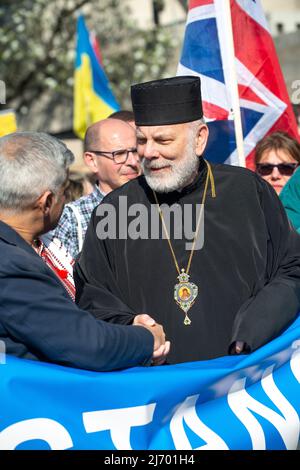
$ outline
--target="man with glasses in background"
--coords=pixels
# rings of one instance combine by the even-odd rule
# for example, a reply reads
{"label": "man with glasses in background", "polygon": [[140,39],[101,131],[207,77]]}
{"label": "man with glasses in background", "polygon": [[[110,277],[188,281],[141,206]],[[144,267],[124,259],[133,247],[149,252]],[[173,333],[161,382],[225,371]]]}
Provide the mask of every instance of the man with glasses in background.
{"label": "man with glasses in background", "polygon": [[117,119],[107,119],[98,122],[90,126],[87,130],[84,141],[84,159],[86,164],[95,175],[97,179],[97,183],[94,190],[91,194],[66,205],[58,225],[52,235],[52,239],[59,239],[71,256],[75,259],[81,250],[86,231],[94,208],[99,205],[105,195],[140,175],[141,169],[136,147],[136,133],[134,128],[124,121]]}
{"label": "man with glasses in background", "polygon": [[295,170],[299,165],[300,161],[300,144],[286,133],[278,131],[267,136],[258,142],[255,151],[256,172],[273,187],[277,194],[279,195],[285,185],[293,174]]}

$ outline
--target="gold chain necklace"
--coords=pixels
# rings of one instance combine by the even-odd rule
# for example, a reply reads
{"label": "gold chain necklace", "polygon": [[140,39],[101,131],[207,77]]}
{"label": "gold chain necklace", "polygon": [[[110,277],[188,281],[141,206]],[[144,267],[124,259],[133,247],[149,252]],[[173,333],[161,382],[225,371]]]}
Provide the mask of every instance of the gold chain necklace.
{"label": "gold chain necklace", "polygon": [[193,256],[195,249],[195,245],[198,235],[207,193],[208,183],[210,180],[212,198],[216,197],[215,186],[214,179],[210,164],[205,160],[207,167],[207,175],[204,188],[200,211],[191,251],[186,269],[180,269],[176,257],[174,250],[171,243],[170,238],[155,191],[153,191],[155,200],[169,247],[171,252],[178,275],[179,283],[174,286],[174,299],[179,306],[185,313],[184,324],[187,326],[191,324],[191,320],[187,313],[194,303],[198,293],[198,286],[189,281],[189,273]]}

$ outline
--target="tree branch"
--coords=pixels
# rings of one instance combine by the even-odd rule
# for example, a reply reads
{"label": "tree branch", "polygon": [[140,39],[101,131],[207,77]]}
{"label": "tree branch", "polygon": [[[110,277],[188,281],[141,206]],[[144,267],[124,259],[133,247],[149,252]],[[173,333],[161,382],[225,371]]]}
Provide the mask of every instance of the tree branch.
{"label": "tree branch", "polygon": [[52,51],[54,42],[56,35],[62,31],[64,18],[72,15],[79,9],[91,0],[80,0],[76,5],[68,10],[64,8],[61,11],[49,40],[45,45],[45,49],[47,53],[43,59],[35,62],[34,66],[32,71],[27,74],[14,90],[13,94],[7,96],[8,100],[14,100],[24,93],[30,83],[34,78],[36,71],[42,69],[46,66],[50,59],[50,52]]}

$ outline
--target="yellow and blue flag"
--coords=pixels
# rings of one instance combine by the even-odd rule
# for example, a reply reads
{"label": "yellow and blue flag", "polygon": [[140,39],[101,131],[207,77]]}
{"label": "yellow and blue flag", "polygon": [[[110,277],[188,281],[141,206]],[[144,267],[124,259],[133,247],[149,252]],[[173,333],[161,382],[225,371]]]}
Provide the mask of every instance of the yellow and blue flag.
{"label": "yellow and blue flag", "polygon": [[3,111],[0,111],[0,137],[11,133],[16,131],[17,129],[16,117],[14,111],[11,109],[7,109]]}
{"label": "yellow and blue flag", "polygon": [[112,113],[120,108],[110,88],[108,80],[102,67],[98,60],[90,39],[90,35],[85,23],[83,16],[79,16],[77,26],[77,44],[74,83],[74,110],[73,125],[74,131],[79,137],[83,139],[87,128],[91,124],[107,117]]}

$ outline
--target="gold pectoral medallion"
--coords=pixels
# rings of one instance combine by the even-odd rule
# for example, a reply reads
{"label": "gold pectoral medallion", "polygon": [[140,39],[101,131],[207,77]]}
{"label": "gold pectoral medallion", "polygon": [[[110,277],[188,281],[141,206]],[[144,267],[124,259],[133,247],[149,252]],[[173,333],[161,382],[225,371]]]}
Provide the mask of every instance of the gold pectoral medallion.
{"label": "gold pectoral medallion", "polygon": [[191,252],[188,261],[186,269],[181,269],[181,273],[173,247],[170,239],[169,232],[165,223],[162,211],[155,191],[153,189],[153,194],[161,220],[164,231],[170,250],[176,269],[179,275],[178,276],[179,283],[174,286],[174,298],[179,307],[185,312],[185,316],[183,324],[187,326],[191,324],[191,320],[187,313],[193,305],[198,294],[198,287],[193,283],[189,282],[189,274],[193,256],[195,250],[195,246],[200,227],[200,223],[202,219],[203,210],[206,198],[209,181],[211,185],[211,194],[214,199],[216,196],[214,179],[210,164],[206,161],[205,161],[207,168],[207,174],[204,187],[200,212],[193,241]]}
{"label": "gold pectoral medallion", "polygon": [[174,290],[174,298],[176,302],[179,306],[185,313],[185,317],[183,323],[187,326],[191,324],[191,320],[187,313],[194,303],[196,298],[198,294],[198,287],[193,283],[189,282],[189,276],[183,268],[178,277],[179,283],[175,285]]}

